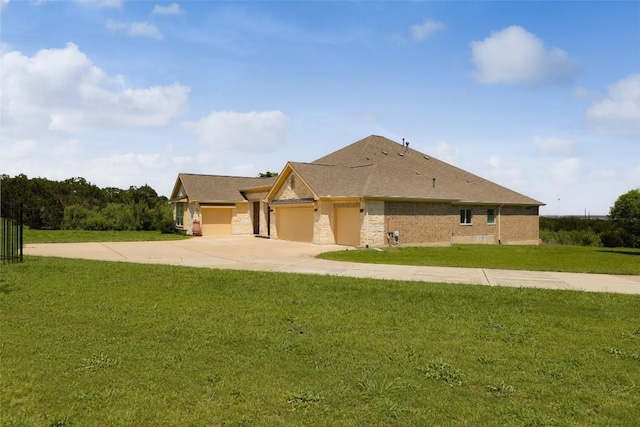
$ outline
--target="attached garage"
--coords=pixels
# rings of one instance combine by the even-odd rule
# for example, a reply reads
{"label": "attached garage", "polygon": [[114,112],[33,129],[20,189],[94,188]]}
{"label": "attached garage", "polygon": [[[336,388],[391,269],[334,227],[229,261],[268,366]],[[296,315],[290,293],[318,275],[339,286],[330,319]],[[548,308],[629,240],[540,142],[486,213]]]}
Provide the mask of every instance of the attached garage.
{"label": "attached garage", "polygon": [[276,226],[278,239],[285,240],[311,243],[313,241],[314,227],[314,212],[313,207],[276,207]]}
{"label": "attached garage", "polygon": [[202,232],[203,236],[230,235],[232,234],[232,219],[233,207],[206,207],[202,206]]}
{"label": "attached garage", "polygon": [[359,207],[336,207],[335,216],[335,236],[336,244],[352,246],[360,246],[360,236],[362,221],[360,210]]}

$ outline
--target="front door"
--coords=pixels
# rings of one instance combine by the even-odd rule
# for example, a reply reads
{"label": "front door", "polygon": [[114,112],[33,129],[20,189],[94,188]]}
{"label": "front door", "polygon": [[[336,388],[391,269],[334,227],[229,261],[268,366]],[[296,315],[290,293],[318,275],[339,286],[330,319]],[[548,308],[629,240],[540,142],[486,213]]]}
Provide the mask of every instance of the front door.
{"label": "front door", "polygon": [[253,205],[253,234],[255,235],[259,235],[260,233],[260,203],[258,202],[254,202]]}

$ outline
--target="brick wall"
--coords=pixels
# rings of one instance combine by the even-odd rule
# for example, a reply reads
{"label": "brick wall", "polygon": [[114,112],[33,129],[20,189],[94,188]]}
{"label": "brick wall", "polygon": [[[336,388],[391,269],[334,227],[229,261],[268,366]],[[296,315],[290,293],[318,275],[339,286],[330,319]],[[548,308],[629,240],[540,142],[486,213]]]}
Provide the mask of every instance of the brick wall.
{"label": "brick wall", "polygon": [[252,208],[252,203],[237,203],[232,213],[232,234],[253,234],[253,229],[252,218],[250,212],[250,205]]}
{"label": "brick wall", "polygon": [[314,198],[313,194],[311,191],[303,182],[298,176],[293,173],[291,173],[286,179],[276,194],[273,200],[285,200],[309,198]]}
{"label": "brick wall", "polygon": [[[493,244],[498,242],[499,225],[498,224],[498,206],[493,206],[451,205],[452,219],[452,243]],[[464,209],[471,209],[471,224],[461,224],[460,219],[460,211]],[[488,223],[488,209],[492,209],[494,213],[494,223]]]}
{"label": "brick wall", "polygon": [[369,245],[369,247],[380,247],[386,245],[385,212],[385,201],[370,200],[365,202],[365,214],[361,234],[361,240],[363,246]]}
{"label": "brick wall", "polygon": [[313,244],[335,244],[335,238],[333,230],[334,212],[333,203],[326,201],[319,201],[317,205],[318,209],[314,213],[314,235]]}
{"label": "brick wall", "polygon": [[[410,202],[390,202],[388,201],[384,203],[385,227],[385,243],[387,232],[399,231],[401,244],[437,244],[450,243],[451,239],[452,225],[452,208],[450,204],[442,203]],[[390,220],[394,229],[389,229]]]}
{"label": "brick wall", "polygon": [[249,212],[251,219],[251,228],[250,232],[253,233],[253,217],[254,213],[253,208],[253,203],[258,202],[260,203],[259,218],[259,235],[264,237],[268,237],[268,216],[269,218],[268,205],[264,201],[269,191],[264,191],[262,192],[247,192],[246,196],[249,201]]}
{"label": "brick wall", "polygon": [[531,244],[535,245],[539,244],[539,222],[538,207],[501,207],[501,233],[502,243],[507,244]]}
{"label": "brick wall", "polygon": [[[537,207],[505,207],[478,205],[453,205],[446,203],[409,202],[384,202],[384,209],[385,219],[384,223],[386,243],[386,232],[396,230],[389,230],[389,221],[392,220],[394,228],[400,232],[400,244],[430,244],[475,243],[496,244],[500,241],[506,244],[539,244],[539,220]],[[471,209],[472,219],[470,224],[460,224],[460,209]],[[495,223],[488,223],[488,209],[494,209]]]}

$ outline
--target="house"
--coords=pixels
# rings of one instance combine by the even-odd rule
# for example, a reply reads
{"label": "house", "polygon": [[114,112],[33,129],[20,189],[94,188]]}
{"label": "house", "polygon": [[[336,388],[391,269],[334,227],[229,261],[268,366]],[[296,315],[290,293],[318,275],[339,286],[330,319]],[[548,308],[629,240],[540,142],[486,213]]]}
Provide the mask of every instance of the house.
{"label": "house", "polygon": [[393,244],[427,245],[465,243],[539,244],[539,208],[543,203],[506,188],[410,148],[408,143],[398,143],[383,137],[372,135],[310,163],[288,162],[276,178],[250,178],[179,174],[170,200],[175,204],[176,226],[189,234],[194,220],[201,220],[203,234],[254,234],[270,238],[324,244],[336,244],[365,247],[375,247]]}
{"label": "house", "polygon": [[192,174],[180,173],[177,178],[170,200],[174,205],[174,217],[177,231],[190,235],[194,233],[194,224],[199,225],[200,230],[195,229],[195,234],[212,235],[251,234],[268,236],[269,211],[264,201],[265,196],[274,184],[276,177],[260,178]]}

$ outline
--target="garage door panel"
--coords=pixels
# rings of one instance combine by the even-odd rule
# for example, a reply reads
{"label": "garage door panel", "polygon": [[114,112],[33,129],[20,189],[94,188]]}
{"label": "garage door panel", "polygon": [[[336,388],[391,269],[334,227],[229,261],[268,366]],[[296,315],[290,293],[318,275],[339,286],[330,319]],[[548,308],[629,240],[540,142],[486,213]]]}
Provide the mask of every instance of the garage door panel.
{"label": "garage door panel", "polygon": [[303,242],[313,242],[314,212],[312,207],[306,208],[285,208],[281,207],[276,209],[276,225],[279,239],[284,240]]}
{"label": "garage door panel", "polygon": [[336,208],[336,243],[341,245],[358,246],[360,245],[360,234],[362,222],[360,211],[358,207],[354,208]]}
{"label": "garage door panel", "polygon": [[203,236],[226,235],[232,234],[232,208],[202,208],[202,230]]}

